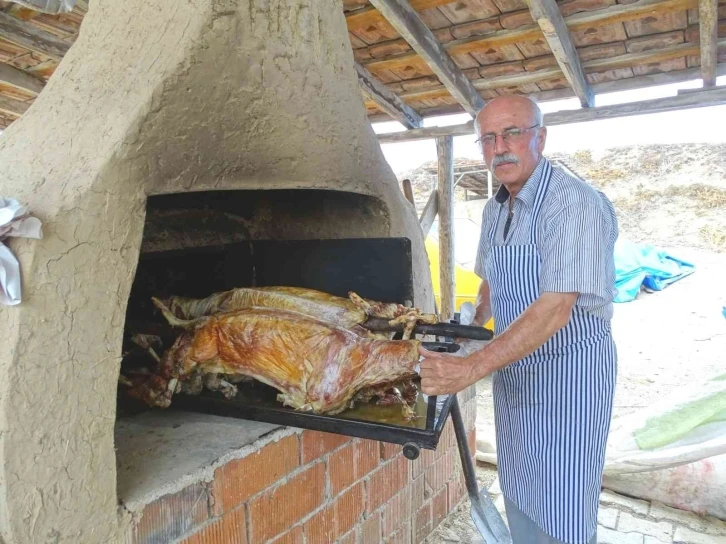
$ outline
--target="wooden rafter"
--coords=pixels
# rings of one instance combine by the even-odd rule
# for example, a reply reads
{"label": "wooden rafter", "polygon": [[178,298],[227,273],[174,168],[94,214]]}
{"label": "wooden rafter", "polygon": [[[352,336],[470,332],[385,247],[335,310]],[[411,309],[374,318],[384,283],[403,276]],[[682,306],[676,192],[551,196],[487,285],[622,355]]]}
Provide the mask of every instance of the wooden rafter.
{"label": "wooden rafter", "polygon": [[[701,77],[700,67],[649,74],[625,79],[600,82],[591,86],[595,94],[625,91],[694,80]],[[543,102],[573,97],[574,93],[570,87],[561,89],[549,90],[530,94],[530,96],[539,102]],[[458,106],[448,105],[442,107],[428,108],[421,111],[422,117],[428,117],[436,115],[444,115],[461,112]],[[369,115],[370,122],[379,122],[388,120],[388,116],[384,114]],[[716,71],[716,77],[726,75],[726,64],[718,64]]]}
{"label": "wooden rafter", "polygon": [[72,44],[60,39],[49,33],[38,29],[28,22],[17,19],[3,12],[0,12],[0,35],[3,39],[30,50],[50,57],[57,61],[61,59],[70,48]]}
{"label": "wooden rafter", "polygon": [[[606,25],[640,19],[646,16],[681,11],[698,6],[698,0],[639,0],[632,4],[620,4],[594,11],[574,14],[564,18],[567,28],[571,31],[580,30],[595,25]],[[487,48],[497,49],[505,45],[509,45],[527,41],[533,41],[543,36],[542,32],[538,25],[527,25],[511,30],[501,30],[467,38],[451,41],[443,45],[444,49],[450,54],[463,54]],[[416,59],[416,52],[406,52],[364,62],[363,65],[370,71],[402,68]]]}
{"label": "wooden rafter", "polygon": [[0,64],[0,83],[37,95],[41,92],[45,85],[43,80],[34,76],[15,67],[7,64]]}
{"label": "wooden rafter", "polygon": [[[636,53],[629,53],[609,58],[595,59],[581,63],[585,73],[607,71],[630,67],[641,64],[660,62],[699,54],[700,46],[696,43],[686,43],[666,48],[654,49]],[[471,81],[472,85],[478,90],[485,90],[524,85],[561,77],[563,72],[558,68],[546,68],[539,70],[520,72],[487,78],[476,79]],[[447,96],[448,92],[444,86],[440,85],[419,91],[412,91],[400,93],[400,98],[408,101],[429,99]],[[726,39],[717,42],[721,46],[726,46]]]}
{"label": "wooden rafter", "polygon": [[[696,93],[690,93],[656,99],[606,106],[560,111],[543,115],[545,126],[551,126],[630,116],[646,114],[659,113],[684,109],[722,105],[726,104],[726,87],[717,87]],[[465,124],[440,127],[429,127],[402,132],[383,134],[378,135],[378,139],[381,144],[430,139],[449,135],[454,136],[470,135],[474,133],[473,120]]]}
{"label": "wooden rafter", "polygon": [[423,126],[423,122],[418,113],[405,103],[382,83],[375,78],[364,68],[356,63],[355,68],[357,72],[359,84],[365,95],[369,97],[375,104],[392,118],[402,124],[407,128],[418,128]]}
{"label": "wooden rafter", "polygon": [[428,65],[441,81],[450,93],[470,115],[475,115],[484,104],[483,100],[471,84],[469,80],[455,63],[433,34],[406,0],[371,0],[371,2]]}
{"label": "wooden rafter", "polygon": [[594,96],[581,65],[578,54],[559,8],[554,0],[528,0],[529,9],[533,19],[539,25],[562,72],[579,99],[582,107],[589,107],[594,105]]}
{"label": "wooden rafter", "polygon": [[718,51],[718,0],[700,0],[699,7],[700,47],[701,70],[704,87],[711,87],[715,86],[716,80],[716,71]]}
{"label": "wooden rafter", "polygon": [[13,99],[6,96],[0,95],[0,112],[17,117],[18,117],[25,113],[30,106],[30,104],[22,101]]}
{"label": "wooden rafter", "polygon": [[[346,13],[346,22],[348,30],[352,31],[362,27],[375,24],[385,20],[382,14],[374,7],[369,6]],[[410,0],[411,7],[417,11],[433,8],[451,3],[455,0]]]}

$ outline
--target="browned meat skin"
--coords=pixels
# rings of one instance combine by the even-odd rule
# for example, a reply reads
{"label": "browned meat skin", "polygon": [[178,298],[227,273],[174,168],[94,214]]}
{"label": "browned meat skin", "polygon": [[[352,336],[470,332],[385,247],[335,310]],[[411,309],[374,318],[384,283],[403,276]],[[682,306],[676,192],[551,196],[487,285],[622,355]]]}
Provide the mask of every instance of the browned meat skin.
{"label": "browned meat skin", "polygon": [[303,288],[277,286],[269,287],[239,288],[211,295],[203,299],[193,299],[181,297],[174,297],[161,301],[177,319],[192,320],[222,312],[234,311],[246,308],[256,307],[271,308],[297,312],[356,332],[365,337],[374,337],[371,333],[361,327],[369,316],[388,319],[391,325],[405,324],[404,339],[410,338],[413,328],[417,322],[434,323],[438,320],[434,314],[423,314],[415,308],[408,308],[400,304],[379,302],[364,299],[353,292],[349,292],[349,299],[335,296],[315,290]]}
{"label": "browned meat skin", "polygon": [[211,295],[203,299],[193,299],[181,297],[172,297],[162,301],[178,319],[190,320],[219,313],[254,307],[271,308],[296,312],[349,329],[361,324],[367,319],[365,311],[349,300],[311,289],[288,287],[267,287],[239,288]]}
{"label": "browned meat skin", "polygon": [[[318,413],[337,413],[346,408],[357,392],[362,389],[412,376],[418,359],[418,340],[394,341],[362,338],[349,330],[293,312],[262,308],[251,308],[237,311],[217,314],[195,322],[192,329],[181,334],[171,348],[163,354],[159,372],[164,381],[178,379],[183,382],[196,373],[244,374],[280,390],[279,400],[289,406]],[[155,397],[145,394],[152,402]],[[154,384],[165,390],[163,384]]]}

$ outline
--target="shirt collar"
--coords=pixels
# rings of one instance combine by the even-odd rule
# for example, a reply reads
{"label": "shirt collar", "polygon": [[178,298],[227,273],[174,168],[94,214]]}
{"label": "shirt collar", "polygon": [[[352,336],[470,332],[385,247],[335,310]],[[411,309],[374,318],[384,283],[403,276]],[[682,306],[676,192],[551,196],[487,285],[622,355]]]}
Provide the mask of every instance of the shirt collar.
{"label": "shirt collar", "polygon": [[[541,157],[536,167],[528,179],[523,187],[515,198],[515,200],[519,200],[530,208],[534,202],[539,184],[540,183],[546,160],[544,157]],[[495,196],[495,201],[502,205],[509,199],[510,194],[507,188],[502,184],[499,188]]]}

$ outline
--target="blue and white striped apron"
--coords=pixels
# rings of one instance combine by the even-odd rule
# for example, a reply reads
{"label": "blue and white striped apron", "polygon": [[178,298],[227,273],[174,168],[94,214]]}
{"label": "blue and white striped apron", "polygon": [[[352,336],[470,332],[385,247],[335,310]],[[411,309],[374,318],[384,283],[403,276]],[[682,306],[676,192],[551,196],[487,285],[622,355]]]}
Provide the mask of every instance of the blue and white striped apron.
{"label": "blue and white striped apron", "polygon": [[[569,544],[587,543],[596,530],[598,505],[607,436],[609,431],[616,374],[616,355],[609,322],[575,306],[568,324],[531,355],[494,373],[493,384],[499,475],[503,494],[547,534]],[[502,333],[539,295],[540,262],[537,247],[537,220],[550,183],[552,169],[548,162],[543,169],[533,207],[530,243],[525,245],[495,245],[496,221],[490,231],[491,251],[486,262],[486,276],[490,284],[491,302],[497,335]]]}

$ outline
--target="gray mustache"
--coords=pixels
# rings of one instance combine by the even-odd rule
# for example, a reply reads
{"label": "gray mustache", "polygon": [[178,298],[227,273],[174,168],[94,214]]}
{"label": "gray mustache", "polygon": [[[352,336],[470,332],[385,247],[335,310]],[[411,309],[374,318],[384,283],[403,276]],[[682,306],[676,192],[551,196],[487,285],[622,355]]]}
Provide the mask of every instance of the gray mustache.
{"label": "gray mustache", "polygon": [[509,153],[504,154],[495,156],[492,161],[492,168],[495,168],[501,164],[506,163],[513,162],[511,163],[519,164],[519,158],[513,154]]}

